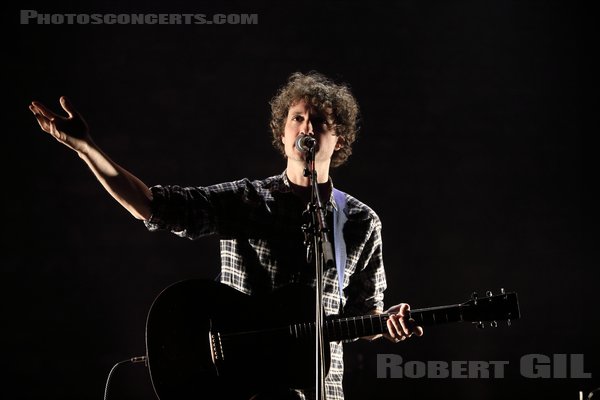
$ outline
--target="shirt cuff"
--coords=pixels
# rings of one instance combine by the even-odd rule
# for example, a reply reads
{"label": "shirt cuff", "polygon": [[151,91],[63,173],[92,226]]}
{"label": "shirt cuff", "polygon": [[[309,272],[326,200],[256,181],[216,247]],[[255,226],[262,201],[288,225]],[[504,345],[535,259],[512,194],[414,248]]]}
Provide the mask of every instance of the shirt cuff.
{"label": "shirt cuff", "polygon": [[163,213],[164,214],[166,194],[166,189],[162,186],[156,185],[150,188],[152,195],[152,200],[150,206],[151,215],[149,219],[143,221],[147,229],[151,231],[155,231],[164,228],[164,218],[162,218]]}

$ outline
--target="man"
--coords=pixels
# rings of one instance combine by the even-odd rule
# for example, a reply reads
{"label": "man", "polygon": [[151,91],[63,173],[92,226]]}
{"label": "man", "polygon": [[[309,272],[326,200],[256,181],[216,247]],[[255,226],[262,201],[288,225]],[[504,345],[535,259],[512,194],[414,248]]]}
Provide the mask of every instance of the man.
{"label": "man", "polygon": [[[330,227],[335,213],[344,216],[343,235],[335,239],[337,266],[324,268],[322,302],[325,314],[358,315],[383,312],[383,295],[386,285],[382,256],[381,223],[376,213],[369,207],[350,195],[334,190],[329,174],[330,167],[341,165],[351,155],[351,146],[357,135],[358,105],[347,85],[335,83],[319,73],[293,73],[271,101],[271,127],[274,146],[285,156],[288,165],[282,174],[255,181],[245,179],[206,187],[148,186],[109,158],[93,141],[85,121],[66,98],[61,97],[60,102],[68,117],[59,116],[36,101],[30,107],[42,129],[73,150],[82,158],[108,192],[136,218],[142,220],[151,231],[166,229],[180,236],[193,239],[212,234],[219,234],[221,238],[221,282],[249,295],[263,294],[291,283],[300,283],[315,286],[314,269],[307,260],[302,225],[305,221],[302,214],[311,198],[310,179],[305,175],[306,155],[296,144],[298,138],[306,135],[314,137],[316,144],[314,162],[319,192],[327,210],[326,218]],[[386,311],[393,314],[386,320],[388,333],[365,338],[371,340],[383,336],[397,343],[415,334],[421,336],[424,330],[406,317],[410,306],[402,302]],[[343,399],[342,381],[343,371],[342,343],[331,342],[331,364],[325,383],[327,399]],[[300,389],[289,392],[298,399],[306,396]]]}

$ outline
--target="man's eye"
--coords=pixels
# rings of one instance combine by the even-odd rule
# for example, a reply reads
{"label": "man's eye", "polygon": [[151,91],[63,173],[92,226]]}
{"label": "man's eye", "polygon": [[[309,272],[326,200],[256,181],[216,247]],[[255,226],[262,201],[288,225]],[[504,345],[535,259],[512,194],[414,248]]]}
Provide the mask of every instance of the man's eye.
{"label": "man's eye", "polygon": [[294,121],[301,121],[303,120],[302,116],[296,115],[298,116],[295,116],[291,119]]}

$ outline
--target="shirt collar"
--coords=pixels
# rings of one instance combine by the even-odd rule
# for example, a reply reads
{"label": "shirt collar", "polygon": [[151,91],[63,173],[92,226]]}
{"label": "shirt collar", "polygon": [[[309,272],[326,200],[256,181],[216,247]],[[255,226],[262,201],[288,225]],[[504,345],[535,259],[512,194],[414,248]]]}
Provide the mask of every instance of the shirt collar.
{"label": "shirt collar", "polygon": [[[283,185],[278,187],[279,191],[282,192],[291,192],[291,188],[290,184],[289,179],[287,176],[286,170],[284,170],[282,174],[280,176],[281,182],[282,180]],[[334,198],[334,191],[333,193],[334,188],[331,176],[330,175],[328,181],[329,183],[331,188],[331,192],[330,197],[326,205],[330,205],[337,211],[338,208]]]}

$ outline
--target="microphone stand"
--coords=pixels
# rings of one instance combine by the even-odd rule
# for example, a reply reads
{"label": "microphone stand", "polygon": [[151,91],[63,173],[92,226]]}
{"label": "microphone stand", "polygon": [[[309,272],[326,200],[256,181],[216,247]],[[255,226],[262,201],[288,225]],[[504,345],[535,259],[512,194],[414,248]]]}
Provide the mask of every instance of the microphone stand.
{"label": "microphone stand", "polygon": [[307,207],[307,211],[310,216],[311,223],[310,228],[304,227],[305,235],[309,231],[312,236],[312,241],[307,239],[310,235],[305,236],[305,244],[307,247],[307,261],[309,263],[314,250],[316,288],[315,309],[316,321],[315,325],[316,355],[316,389],[317,399],[321,400],[325,400],[326,396],[325,387],[325,364],[324,349],[328,344],[325,340],[323,331],[324,321],[324,310],[322,305],[323,291],[323,275],[324,265],[330,267],[334,265],[333,251],[333,247],[328,235],[330,231],[325,218],[325,209],[319,193],[317,179],[317,173],[315,167],[315,146],[312,146],[305,154],[306,166],[304,172],[304,176],[309,177],[311,185],[311,200]]}

